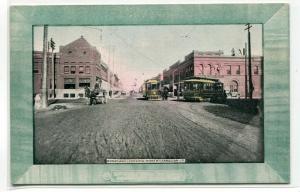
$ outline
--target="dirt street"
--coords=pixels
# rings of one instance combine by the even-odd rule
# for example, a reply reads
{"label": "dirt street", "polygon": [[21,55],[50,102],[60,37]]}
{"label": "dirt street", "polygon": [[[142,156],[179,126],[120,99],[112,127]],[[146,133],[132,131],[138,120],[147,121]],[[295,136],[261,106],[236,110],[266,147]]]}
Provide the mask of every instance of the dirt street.
{"label": "dirt street", "polygon": [[168,101],[147,101],[129,97],[124,99],[110,100],[108,104],[89,106],[82,104],[82,107],[54,112],[40,112],[35,114],[35,163],[43,164],[88,163],[105,163],[106,158],[153,158],[157,159],[166,158],[186,159],[187,163],[210,162],[263,162],[263,129],[258,115],[252,115],[235,111],[221,104]]}

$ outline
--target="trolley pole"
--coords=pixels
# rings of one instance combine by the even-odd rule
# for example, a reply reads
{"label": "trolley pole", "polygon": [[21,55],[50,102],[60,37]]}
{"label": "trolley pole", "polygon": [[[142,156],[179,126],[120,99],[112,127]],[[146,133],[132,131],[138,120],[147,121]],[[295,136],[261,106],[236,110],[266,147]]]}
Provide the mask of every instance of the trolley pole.
{"label": "trolley pole", "polygon": [[253,88],[254,90],[252,79],[252,71],[251,58],[252,60],[251,55],[251,39],[250,28],[252,27],[249,23],[247,24],[246,25],[246,29],[244,29],[248,31],[248,67],[249,83],[249,98],[252,99],[253,95]]}
{"label": "trolley pole", "polygon": [[48,35],[48,26],[46,25],[44,25],[43,43],[43,67],[42,84],[42,108],[47,108],[48,104],[48,100],[47,85],[47,55],[48,39],[47,41]]}

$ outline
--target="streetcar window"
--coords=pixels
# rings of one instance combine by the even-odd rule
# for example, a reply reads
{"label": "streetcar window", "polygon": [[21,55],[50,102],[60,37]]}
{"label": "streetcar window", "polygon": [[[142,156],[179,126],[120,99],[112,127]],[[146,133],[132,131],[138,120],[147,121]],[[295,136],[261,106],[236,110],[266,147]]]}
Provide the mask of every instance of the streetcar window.
{"label": "streetcar window", "polygon": [[204,90],[212,90],[212,84],[210,83],[205,83],[204,86]]}
{"label": "streetcar window", "polygon": [[192,84],[192,90],[196,90],[197,88],[197,84]]}
{"label": "streetcar window", "polygon": [[203,83],[199,83],[198,86],[199,86],[199,90],[203,90]]}
{"label": "streetcar window", "polygon": [[151,89],[157,89],[157,84],[151,84]]}
{"label": "streetcar window", "polygon": [[220,91],[224,88],[223,87],[221,83],[217,83],[216,85],[215,83],[215,89],[216,91]]}

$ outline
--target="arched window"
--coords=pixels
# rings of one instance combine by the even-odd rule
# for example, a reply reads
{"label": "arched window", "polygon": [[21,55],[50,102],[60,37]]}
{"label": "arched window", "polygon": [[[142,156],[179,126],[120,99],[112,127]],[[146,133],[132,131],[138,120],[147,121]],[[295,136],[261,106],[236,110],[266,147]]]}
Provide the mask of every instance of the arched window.
{"label": "arched window", "polygon": [[230,92],[238,92],[238,82],[234,80],[232,80],[230,84]]}
{"label": "arched window", "polygon": [[213,69],[211,64],[208,64],[209,71],[209,75],[212,75],[212,71]]}
{"label": "arched window", "polygon": [[200,69],[199,73],[202,75],[204,73],[203,64],[200,64]]}
{"label": "arched window", "polygon": [[256,74],[256,76],[259,72],[258,66],[255,66],[254,69],[254,74]]}
{"label": "arched window", "polygon": [[220,73],[221,69],[220,64],[218,64],[215,66],[216,74],[219,75],[220,75]]}

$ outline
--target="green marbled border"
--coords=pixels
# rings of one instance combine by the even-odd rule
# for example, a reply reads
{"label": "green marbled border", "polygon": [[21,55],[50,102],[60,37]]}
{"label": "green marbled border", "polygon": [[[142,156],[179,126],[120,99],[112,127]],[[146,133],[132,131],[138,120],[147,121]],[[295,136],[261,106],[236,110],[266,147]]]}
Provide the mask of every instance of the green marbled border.
{"label": "green marbled border", "polygon": [[[213,5],[134,5],[76,6],[15,6],[10,8],[10,89],[11,131],[11,184],[22,184],[192,184],[239,183],[289,183],[290,171],[289,120],[290,114],[289,101],[289,6],[285,4],[217,4]],[[189,164],[156,165],[150,164],[120,165],[33,165],[33,119],[32,96],[32,25],[165,25],[218,24],[244,24],[247,23],[263,23],[264,35],[264,120],[265,163]]]}

